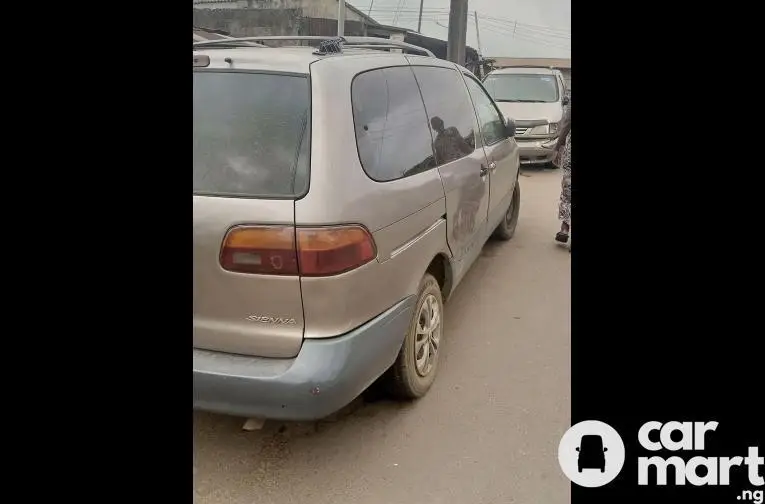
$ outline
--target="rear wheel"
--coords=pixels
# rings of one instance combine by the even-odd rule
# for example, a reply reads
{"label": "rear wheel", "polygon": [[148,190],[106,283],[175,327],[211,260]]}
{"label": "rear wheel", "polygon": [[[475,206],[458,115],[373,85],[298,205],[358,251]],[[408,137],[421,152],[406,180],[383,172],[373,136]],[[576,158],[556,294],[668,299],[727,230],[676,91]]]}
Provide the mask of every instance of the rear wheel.
{"label": "rear wheel", "polygon": [[434,381],[438,367],[443,339],[443,302],[439,284],[431,274],[426,273],[420,283],[417,300],[412,320],[397,359],[385,377],[387,388],[394,397],[401,399],[416,399],[425,395]]}
{"label": "rear wheel", "polygon": [[520,207],[520,198],[521,194],[520,185],[517,180],[516,183],[510,205],[503,219],[494,231],[493,236],[498,239],[503,240],[510,240],[513,236],[518,223]]}

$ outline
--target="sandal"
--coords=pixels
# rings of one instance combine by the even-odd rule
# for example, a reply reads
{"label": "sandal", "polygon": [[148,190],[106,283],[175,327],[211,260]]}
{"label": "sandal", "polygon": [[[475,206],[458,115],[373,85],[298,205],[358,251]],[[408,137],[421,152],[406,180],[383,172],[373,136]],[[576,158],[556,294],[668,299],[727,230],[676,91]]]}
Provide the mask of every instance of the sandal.
{"label": "sandal", "polygon": [[556,241],[560,243],[567,243],[569,238],[569,237],[568,233],[561,231],[559,231],[555,236],[555,241]]}

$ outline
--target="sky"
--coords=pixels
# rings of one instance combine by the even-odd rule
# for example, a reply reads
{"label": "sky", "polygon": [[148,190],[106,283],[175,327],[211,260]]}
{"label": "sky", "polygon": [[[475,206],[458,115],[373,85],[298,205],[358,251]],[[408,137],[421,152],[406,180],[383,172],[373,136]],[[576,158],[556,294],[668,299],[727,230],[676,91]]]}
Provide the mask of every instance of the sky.
{"label": "sky", "polygon": [[[490,57],[549,57],[570,58],[571,16],[571,0],[468,0],[469,17],[467,31],[467,45],[479,50],[476,34],[475,12],[477,12],[482,55]],[[347,0],[347,2],[383,24],[394,25],[416,30],[420,0]],[[421,32],[425,35],[447,40],[450,0],[424,0]]]}

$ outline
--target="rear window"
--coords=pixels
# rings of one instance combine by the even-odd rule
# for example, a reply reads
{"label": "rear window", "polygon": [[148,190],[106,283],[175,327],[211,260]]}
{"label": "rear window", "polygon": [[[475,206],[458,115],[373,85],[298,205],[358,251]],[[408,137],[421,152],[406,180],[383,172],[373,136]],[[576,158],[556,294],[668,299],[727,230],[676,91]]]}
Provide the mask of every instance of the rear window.
{"label": "rear window", "polygon": [[195,194],[261,197],[295,197],[304,193],[308,183],[310,126],[310,85],[307,76],[255,73],[215,72],[193,72],[193,158],[194,166],[193,189]]}

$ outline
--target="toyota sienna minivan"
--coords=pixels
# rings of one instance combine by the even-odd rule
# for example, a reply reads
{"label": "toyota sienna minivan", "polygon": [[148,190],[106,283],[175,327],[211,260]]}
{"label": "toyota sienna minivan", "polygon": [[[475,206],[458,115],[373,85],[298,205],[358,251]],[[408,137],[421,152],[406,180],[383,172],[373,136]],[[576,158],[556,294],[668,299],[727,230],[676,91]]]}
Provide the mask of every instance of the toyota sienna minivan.
{"label": "toyota sienna minivan", "polygon": [[423,396],[433,384],[448,336],[444,332],[444,303],[459,284],[490,236],[509,241],[515,232],[520,209],[519,153],[512,121],[507,121],[480,82],[467,69],[437,58],[424,49],[384,39],[350,38],[324,41],[319,47],[268,47],[284,40],[265,37],[195,43],[193,70],[193,374],[194,408],[228,414],[269,419],[306,420],[322,418],[344,407],[379,377],[394,397],[413,399]]}
{"label": "toyota sienna minivan", "polygon": [[483,84],[498,105],[504,115],[516,123],[516,140],[519,146],[521,163],[531,165],[546,165],[553,159],[553,148],[557,138],[558,126],[563,114],[563,109],[568,99],[566,94],[565,81],[560,71],[548,68],[528,67],[509,67],[492,71],[485,78]]}

